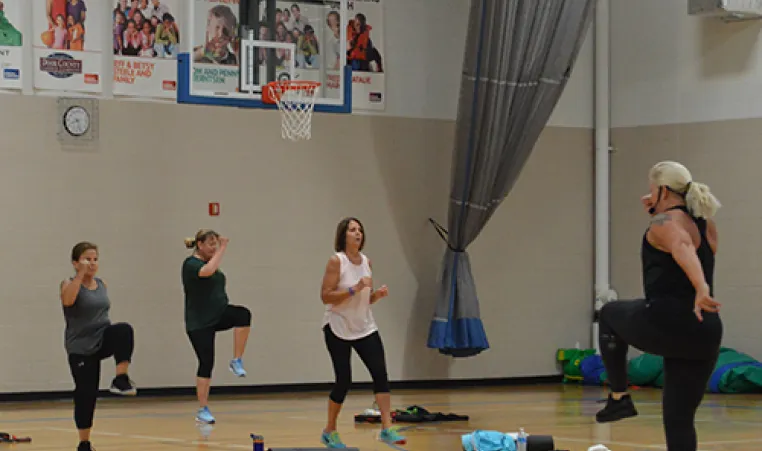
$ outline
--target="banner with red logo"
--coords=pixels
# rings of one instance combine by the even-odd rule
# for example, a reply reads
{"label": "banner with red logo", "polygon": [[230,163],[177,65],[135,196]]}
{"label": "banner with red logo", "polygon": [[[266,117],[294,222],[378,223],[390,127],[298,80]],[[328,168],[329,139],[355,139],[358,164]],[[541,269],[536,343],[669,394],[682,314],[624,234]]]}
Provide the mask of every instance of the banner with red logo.
{"label": "banner with red logo", "polygon": [[[320,94],[328,98],[338,98],[341,86],[340,79],[345,65],[352,66],[352,110],[364,110],[377,111],[385,109],[385,65],[386,50],[384,44],[384,0],[347,0],[347,17],[341,18],[341,2],[311,3],[305,1],[298,3],[285,0],[279,0],[275,2],[276,16],[275,41],[296,43],[294,78],[300,80],[321,81],[323,71],[325,75]],[[206,67],[203,72],[198,69],[193,70],[194,86],[200,89],[210,89],[197,79],[209,73]],[[341,52],[341,27],[346,27],[346,53]],[[201,33],[203,23],[196,22],[196,33]],[[196,51],[196,58],[211,59]],[[236,78],[238,73],[229,71]],[[215,0],[196,0],[211,2]],[[237,78],[227,84],[236,82]]]}
{"label": "banner with red logo", "polygon": [[29,0],[0,0],[0,89],[22,89],[22,83],[21,79],[22,71],[22,66],[24,54],[22,48],[23,36],[21,24],[24,16],[22,9],[27,5],[21,3]]}
{"label": "banner with red logo", "polygon": [[371,110],[376,111],[385,109],[385,73],[386,67],[385,60],[383,0],[348,0],[347,5],[348,10],[347,27],[347,59],[346,63],[353,67],[352,98],[354,110]]}
{"label": "banner with red logo", "polygon": [[176,95],[177,75],[177,54],[180,50],[182,39],[188,39],[186,24],[186,9],[188,0],[144,0],[140,1],[114,0],[116,5],[112,15],[114,67],[114,94],[130,96],[174,99]]}
{"label": "banner with red logo", "polygon": [[109,5],[110,0],[32,0],[33,4],[33,24],[32,41],[34,60],[34,85],[36,89],[76,91],[92,93],[100,93],[102,89],[101,77],[103,41],[104,32],[103,27],[104,8]]}

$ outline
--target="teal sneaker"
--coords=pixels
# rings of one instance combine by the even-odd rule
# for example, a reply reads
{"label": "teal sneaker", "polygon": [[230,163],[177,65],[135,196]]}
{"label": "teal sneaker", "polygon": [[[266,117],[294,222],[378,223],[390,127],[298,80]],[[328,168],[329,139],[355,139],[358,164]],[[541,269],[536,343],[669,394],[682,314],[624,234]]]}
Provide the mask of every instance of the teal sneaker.
{"label": "teal sneaker", "polygon": [[196,416],[196,421],[207,424],[214,424],[216,421],[212,415],[208,407],[203,407],[198,410]]}
{"label": "teal sneaker", "polygon": [[391,427],[387,429],[383,429],[379,435],[379,440],[380,440],[388,444],[406,444],[406,438],[397,432],[398,427]]}
{"label": "teal sneaker", "polygon": [[242,359],[238,358],[231,360],[229,367],[231,371],[235,376],[240,377],[245,377],[247,374],[243,366]]}
{"label": "teal sneaker", "polygon": [[329,433],[327,432],[323,432],[321,438],[321,442],[328,448],[346,448],[346,445],[342,442],[338,432],[337,431],[333,431]]}

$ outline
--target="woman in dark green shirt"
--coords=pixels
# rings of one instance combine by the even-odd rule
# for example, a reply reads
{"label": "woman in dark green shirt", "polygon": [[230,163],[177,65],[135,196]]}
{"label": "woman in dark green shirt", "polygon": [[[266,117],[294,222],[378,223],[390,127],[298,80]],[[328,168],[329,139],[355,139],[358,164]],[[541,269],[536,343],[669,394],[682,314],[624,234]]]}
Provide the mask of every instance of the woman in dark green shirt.
{"label": "woman in dark green shirt", "polygon": [[243,377],[247,374],[243,367],[242,358],[250,330],[251,320],[251,313],[246,307],[229,304],[229,300],[225,289],[226,277],[219,267],[228,243],[228,238],[222,237],[213,230],[201,229],[194,238],[185,239],[186,248],[194,249],[193,254],[185,259],[182,268],[182,278],[185,296],[185,319],[186,331],[198,358],[197,383],[197,395],[200,406],[196,416],[197,421],[210,424],[216,421],[208,409],[208,400],[212,371],[214,363],[215,341],[216,332],[234,329],[234,358],[230,363],[230,369],[237,377]]}

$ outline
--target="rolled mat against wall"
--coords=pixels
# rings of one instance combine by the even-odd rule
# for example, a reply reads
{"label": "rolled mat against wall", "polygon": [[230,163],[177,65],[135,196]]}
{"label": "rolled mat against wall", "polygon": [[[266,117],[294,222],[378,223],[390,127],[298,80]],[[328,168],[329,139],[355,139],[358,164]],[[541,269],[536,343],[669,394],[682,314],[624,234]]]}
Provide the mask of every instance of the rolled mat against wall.
{"label": "rolled mat against wall", "polygon": [[527,438],[527,451],[554,451],[555,449],[553,437],[549,435],[533,435],[529,434]]}

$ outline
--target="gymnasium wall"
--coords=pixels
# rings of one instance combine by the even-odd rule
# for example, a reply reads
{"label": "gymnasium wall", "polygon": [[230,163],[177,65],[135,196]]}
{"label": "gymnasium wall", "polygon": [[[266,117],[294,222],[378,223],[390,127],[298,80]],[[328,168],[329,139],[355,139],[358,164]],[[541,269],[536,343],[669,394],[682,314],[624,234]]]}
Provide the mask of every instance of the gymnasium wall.
{"label": "gymnasium wall", "polygon": [[758,100],[762,85],[762,21],[729,24],[687,15],[687,0],[612,0],[612,110],[614,152],[612,156],[612,283],[622,297],[642,296],[639,255],[640,240],[647,224],[647,218],[638,201],[648,190],[647,170],[658,160],[675,159],[686,164],[698,181],[708,183],[723,204],[716,219],[719,226],[720,242],[716,274],[716,297],[722,303],[725,326],[724,344],[762,359],[762,345],[758,324],[762,309],[759,275],[761,267],[762,241],[759,236],[762,201],[757,196],[760,190],[758,169],[762,164],[759,148],[762,137],[762,106]]}
{"label": "gymnasium wall", "polygon": [[[493,348],[475,358],[454,361],[425,346],[436,293],[438,272],[444,245],[426,219],[431,216],[446,225],[451,152],[468,8],[463,0],[388,1],[388,69],[387,112],[380,115],[315,115],[312,141],[299,146],[280,140],[280,117],[272,112],[114,100],[100,102],[100,144],[92,151],[64,149],[56,141],[56,102],[54,97],[0,95],[0,127],[2,162],[0,166],[5,264],[0,279],[4,291],[0,324],[0,353],[9,364],[0,365],[0,392],[70,390],[72,385],[63,347],[63,319],[58,293],[60,280],[71,275],[70,248],[79,240],[93,240],[101,246],[101,275],[109,285],[113,321],[129,321],[136,329],[136,348],[131,375],[139,387],[192,387],[197,363],[184,332],[180,264],[188,254],[181,241],[201,227],[212,227],[232,238],[223,265],[232,302],[248,305],[254,313],[253,331],[245,359],[250,377],[236,380],[226,369],[233,343],[230,332],[218,336],[214,385],[329,382],[333,375],[320,330],[323,307],[318,297],[322,272],[332,250],[334,228],[341,216],[356,215],[364,221],[377,284],[389,284],[391,295],[373,309],[385,340],[390,375],[393,380],[509,377],[559,374],[554,361],[555,349],[589,341],[592,291],[592,31],[583,49],[569,86],[515,188],[470,250],[484,323]],[[353,363],[355,381],[370,380],[356,357]],[[221,203],[221,217],[207,217],[207,202]],[[113,377],[113,364],[103,365],[102,387]]]}

